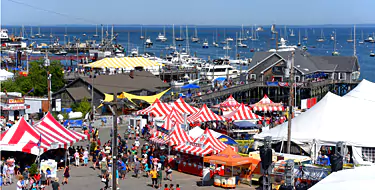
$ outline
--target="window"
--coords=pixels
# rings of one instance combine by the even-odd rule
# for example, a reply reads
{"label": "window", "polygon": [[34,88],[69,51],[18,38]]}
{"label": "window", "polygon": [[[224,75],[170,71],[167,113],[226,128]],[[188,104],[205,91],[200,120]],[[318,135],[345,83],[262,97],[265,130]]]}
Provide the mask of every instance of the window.
{"label": "window", "polygon": [[338,73],[338,79],[341,80],[346,80],[346,73]]}
{"label": "window", "polygon": [[332,73],[331,75],[331,79],[335,79],[335,73]]}
{"label": "window", "polygon": [[256,74],[250,74],[250,80],[256,80]]}

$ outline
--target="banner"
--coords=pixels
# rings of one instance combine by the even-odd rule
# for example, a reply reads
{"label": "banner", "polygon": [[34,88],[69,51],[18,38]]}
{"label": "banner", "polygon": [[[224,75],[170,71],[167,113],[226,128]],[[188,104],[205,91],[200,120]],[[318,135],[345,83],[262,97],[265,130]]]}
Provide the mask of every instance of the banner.
{"label": "banner", "polygon": [[57,177],[57,162],[55,160],[49,159],[47,160],[45,162],[45,160],[41,162],[40,166],[40,170],[43,170],[45,174],[47,172],[45,171],[49,168],[51,172],[51,178],[53,178]]}
{"label": "banner", "polygon": [[278,83],[280,87],[285,87],[289,86],[288,82],[280,82]]}
{"label": "banner", "polygon": [[278,82],[266,82],[266,85],[269,86],[278,86]]}

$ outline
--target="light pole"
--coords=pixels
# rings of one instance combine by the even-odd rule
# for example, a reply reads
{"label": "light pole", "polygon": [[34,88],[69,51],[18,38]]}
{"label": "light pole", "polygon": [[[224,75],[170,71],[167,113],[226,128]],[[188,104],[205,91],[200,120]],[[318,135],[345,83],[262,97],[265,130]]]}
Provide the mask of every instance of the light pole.
{"label": "light pole", "polygon": [[287,151],[288,155],[290,153],[291,145],[291,134],[292,120],[293,108],[294,100],[293,102],[294,94],[294,52],[292,52],[290,69],[289,86],[290,90],[289,95],[289,103],[288,126],[287,143]]}
{"label": "light pole", "polygon": [[51,94],[51,78],[52,76],[49,71],[50,61],[48,57],[48,50],[46,50],[46,55],[44,61],[44,66],[46,67],[47,71],[47,82],[48,104],[48,111],[50,112],[52,111]]}
{"label": "light pole", "polygon": [[91,81],[92,79],[91,88],[91,102],[92,114],[91,123],[93,124],[95,117],[95,112],[94,97],[94,79],[96,78],[96,74],[94,72],[91,76],[90,74]]}

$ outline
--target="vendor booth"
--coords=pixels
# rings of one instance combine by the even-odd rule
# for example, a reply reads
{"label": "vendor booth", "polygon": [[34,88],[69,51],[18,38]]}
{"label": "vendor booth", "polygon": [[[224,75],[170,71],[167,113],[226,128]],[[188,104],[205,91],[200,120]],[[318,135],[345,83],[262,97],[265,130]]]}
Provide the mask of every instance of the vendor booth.
{"label": "vendor booth", "polygon": [[224,112],[229,112],[233,111],[240,106],[240,103],[235,100],[231,94],[226,100],[221,103],[217,105],[211,106],[214,108],[219,108]]}
{"label": "vendor booth", "polygon": [[285,110],[283,105],[281,104],[283,103],[275,103],[270,99],[269,99],[267,95],[263,95],[265,96],[258,102],[252,105],[251,106],[254,112],[256,111],[267,112],[272,112],[283,111]]}
{"label": "vendor booth", "polygon": [[222,187],[227,188],[235,188],[238,183],[240,182],[241,178],[245,179],[249,177],[246,171],[249,167],[253,160],[252,158],[248,157],[243,157],[237,154],[231,147],[227,147],[227,148],[218,154],[206,157],[203,158],[204,162],[210,163],[211,169],[210,173],[214,175],[214,186]]}
{"label": "vendor booth", "polygon": [[159,99],[156,99],[154,103],[148,107],[144,109],[140,110],[136,112],[136,115],[148,115],[152,114],[156,117],[160,117],[168,115],[172,109],[171,106],[166,103],[161,102]]}
{"label": "vendor booth", "polygon": [[215,121],[225,121],[225,118],[216,114],[209,109],[205,103],[200,110],[194,114],[193,114],[187,118],[187,121],[190,123],[200,122]]}
{"label": "vendor booth", "polygon": [[190,115],[195,113],[199,111],[199,109],[188,104],[184,101],[182,97],[181,97],[175,101],[171,104],[173,108],[174,107],[180,114],[186,114]]}

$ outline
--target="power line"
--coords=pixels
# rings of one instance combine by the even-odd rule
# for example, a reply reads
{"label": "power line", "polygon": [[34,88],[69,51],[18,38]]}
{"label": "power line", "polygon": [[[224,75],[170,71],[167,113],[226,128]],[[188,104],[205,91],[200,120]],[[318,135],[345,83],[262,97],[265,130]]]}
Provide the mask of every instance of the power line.
{"label": "power line", "polygon": [[96,22],[92,20],[88,20],[84,18],[78,17],[74,17],[68,14],[56,12],[57,11],[50,10],[35,6],[22,2],[17,1],[13,0],[7,0],[7,1],[22,5],[35,9],[36,9],[50,13],[65,17],[70,18],[77,20],[80,20],[88,23],[97,24]]}

